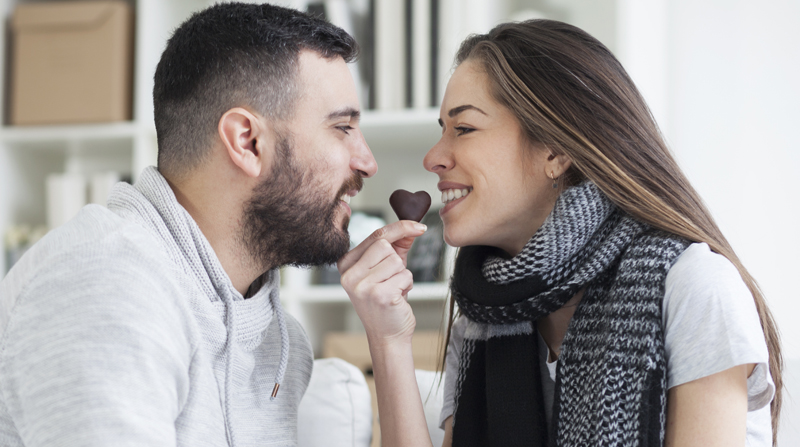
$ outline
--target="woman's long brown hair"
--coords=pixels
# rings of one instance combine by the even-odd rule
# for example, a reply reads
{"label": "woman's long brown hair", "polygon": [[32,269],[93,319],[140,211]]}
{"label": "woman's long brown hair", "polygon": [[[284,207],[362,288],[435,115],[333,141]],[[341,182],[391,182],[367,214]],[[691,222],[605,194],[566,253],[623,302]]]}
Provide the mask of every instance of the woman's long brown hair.
{"label": "woman's long brown hair", "polygon": [[[758,284],[745,268],[720,230],[703,202],[676,163],[646,103],[620,63],[604,45],[579,28],[561,22],[546,20],[533,20],[525,22],[501,24],[487,34],[471,36],[463,42],[456,57],[456,65],[468,59],[479,63],[489,76],[493,98],[513,112],[530,142],[542,143],[556,154],[564,154],[571,158],[572,166],[566,177],[566,184],[575,184],[586,178],[590,179],[621,209],[642,222],[694,242],[706,242],[714,252],[724,256],[734,264],[754,298],[769,353],[769,365],[776,392],[771,407],[774,446],[776,442],[782,391],[782,358],[778,331]],[[452,297],[442,361],[443,365],[455,315]]]}

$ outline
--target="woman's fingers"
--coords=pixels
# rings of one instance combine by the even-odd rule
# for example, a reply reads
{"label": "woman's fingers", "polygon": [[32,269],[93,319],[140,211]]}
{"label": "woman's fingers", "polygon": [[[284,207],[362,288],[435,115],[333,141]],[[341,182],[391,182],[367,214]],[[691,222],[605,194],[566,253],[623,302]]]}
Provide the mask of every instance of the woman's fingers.
{"label": "woman's fingers", "polygon": [[[400,270],[396,267],[402,264],[398,256],[389,242],[385,240],[378,240],[371,244],[356,263],[352,264],[349,268],[341,273],[341,282],[344,288],[349,291],[354,289],[355,285],[370,277],[369,282],[374,283],[378,283],[383,281]],[[395,265],[395,272],[387,272],[388,266]],[[384,262],[383,267],[377,271],[373,270]]]}
{"label": "woman's fingers", "polygon": [[385,281],[397,274],[405,270],[405,266],[399,255],[393,252],[384,258],[378,263],[371,267],[369,273],[371,280],[377,283]]}
{"label": "woman's fingers", "polygon": [[410,307],[406,301],[406,295],[413,286],[413,277],[398,254],[394,250],[391,243],[386,240],[378,240],[366,250],[358,261],[342,274],[341,282],[349,297],[371,340],[384,340],[411,337],[416,321]]}
{"label": "woman's fingers", "polygon": [[371,246],[378,241],[385,241],[394,246],[396,244],[396,252],[401,255],[401,260],[406,255],[414,238],[423,234],[426,230],[426,226],[415,222],[406,220],[393,223],[375,231],[369,237],[356,247],[342,257],[337,264],[340,273],[343,273],[351,268],[355,263],[359,261]]}
{"label": "woman's fingers", "polygon": [[392,306],[400,304],[407,300],[406,295],[413,287],[413,274],[408,270],[403,268],[390,276],[380,283],[376,284],[377,298],[380,300],[379,305],[388,306]]}
{"label": "woman's fingers", "polygon": [[392,253],[370,268],[366,268],[359,263],[343,274],[341,278],[342,285],[356,306],[360,306],[362,302],[367,301],[369,305],[385,306],[398,303],[413,287],[413,277],[410,271],[406,269],[402,261],[396,253]]}
{"label": "woman's fingers", "polygon": [[406,256],[414,239],[424,233],[426,227],[413,221],[399,221],[377,231],[339,260],[338,267],[341,274],[341,283],[348,294],[371,340],[384,340],[411,337],[415,324],[413,313],[406,300],[407,293],[413,288],[413,276],[405,265]]}

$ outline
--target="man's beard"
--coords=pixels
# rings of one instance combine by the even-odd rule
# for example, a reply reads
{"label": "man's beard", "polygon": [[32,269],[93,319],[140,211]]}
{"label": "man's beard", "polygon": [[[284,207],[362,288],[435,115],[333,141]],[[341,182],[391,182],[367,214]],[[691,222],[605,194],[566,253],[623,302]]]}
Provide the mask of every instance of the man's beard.
{"label": "man's beard", "polygon": [[265,270],[284,265],[303,266],[333,264],[349,250],[350,238],[347,229],[349,217],[345,218],[341,229],[334,225],[340,206],[339,198],[348,191],[361,189],[364,180],[356,174],[344,183],[337,196],[332,200],[326,193],[325,187],[311,168],[300,166],[294,157],[291,137],[280,136],[275,148],[275,160],[270,174],[266,180],[254,188],[252,197],[245,206],[242,225],[241,242],[253,261]]}

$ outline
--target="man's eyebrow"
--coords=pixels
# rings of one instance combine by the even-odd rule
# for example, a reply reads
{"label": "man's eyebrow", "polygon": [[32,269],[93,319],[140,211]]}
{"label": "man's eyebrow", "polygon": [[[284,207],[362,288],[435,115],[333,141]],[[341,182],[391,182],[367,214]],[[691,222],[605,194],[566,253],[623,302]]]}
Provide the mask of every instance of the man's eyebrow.
{"label": "man's eyebrow", "polygon": [[359,121],[361,114],[360,110],[348,106],[334,111],[330,113],[327,117],[328,120],[331,120],[339,118],[346,117],[354,118]]}

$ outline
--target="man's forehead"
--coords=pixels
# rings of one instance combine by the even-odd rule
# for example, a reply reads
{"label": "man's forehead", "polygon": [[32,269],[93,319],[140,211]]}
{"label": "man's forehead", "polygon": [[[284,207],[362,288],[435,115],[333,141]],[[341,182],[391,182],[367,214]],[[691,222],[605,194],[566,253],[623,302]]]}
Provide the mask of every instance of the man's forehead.
{"label": "man's forehead", "polygon": [[313,51],[305,50],[300,53],[299,62],[299,74],[300,88],[302,92],[300,102],[306,106],[315,108],[327,118],[339,118],[344,116],[359,117],[360,109],[353,79],[346,63],[341,57],[326,58]]}

